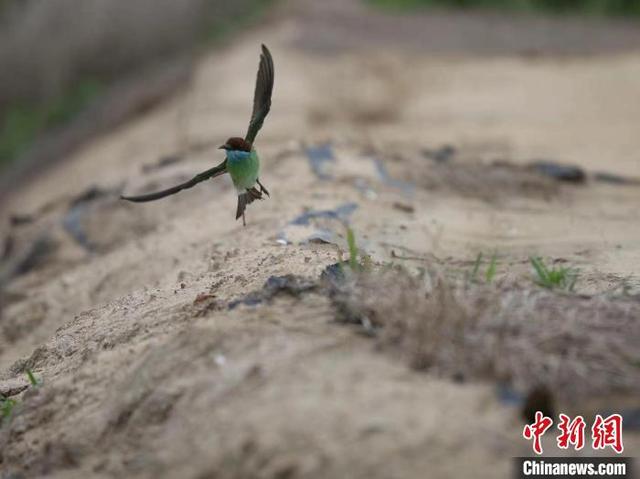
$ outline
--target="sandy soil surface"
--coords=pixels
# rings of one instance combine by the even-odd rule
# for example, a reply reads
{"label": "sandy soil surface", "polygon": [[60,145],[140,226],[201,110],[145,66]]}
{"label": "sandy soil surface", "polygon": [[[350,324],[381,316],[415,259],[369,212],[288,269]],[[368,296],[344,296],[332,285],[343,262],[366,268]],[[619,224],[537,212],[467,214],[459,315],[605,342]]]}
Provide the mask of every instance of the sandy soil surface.
{"label": "sandy soil surface", "polygon": [[[0,325],[0,392],[20,401],[0,431],[2,477],[400,477],[508,477],[512,457],[531,453],[522,436],[521,404],[530,383],[514,381],[511,401],[496,387],[496,378],[456,377],[415,367],[357,326],[340,324],[334,299],[314,286],[322,271],[346,255],[345,221],[351,225],[360,247],[378,264],[401,264],[411,272],[436,264],[441,271],[470,271],[478,253],[497,256],[496,288],[516,283],[536,297],[528,257],[540,255],[580,269],[574,302],[554,315],[575,322],[603,302],[628,323],[616,327],[616,345],[639,340],[640,188],[632,179],[639,175],[640,51],[632,49],[634,30],[625,26],[622,43],[532,56],[537,47],[554,52],[547,30],[534,22],[530,39],[508,51],[487,46],[479,53],[456,43],[430,50],[420,39],[428,19],[392,18],[384,22],[387,41],[378,41],[381,15],[364,12],[351,1],[292,5],[262,28],[203,58],[190,85],[167,103],[98,140],[9,197],[2,210],[6,250],[0,276],[4,289]],[[246,129],[260,42],[270,45],[277,66],[273,108],[257,143],[263,162],[262,178],[272,198],[249,207],[246,227],[233,219],[236,197],[227,177],[156,203],[133,205],[117,201],[118,194],[148,191],[180,181],[222,159],[216,145]],[[620,389],[585,397],[558,393],[558,410],[587,413],[624,407],[637,414],[638,363],[621,373]],[[588,173],[584,182],[563,182],[540,174],[528,165],[535,159],[577,165]],[[306,277],[313,286],[257,299],[241,301],[273,277]],[[630,428],[625,434],[627,453],[639,450],[640,436]],[[26,367],[44,381],[38,388],[27,387]],[[575,381],[590,386],[590,377],[577,370]],[[549,455],[558,454],[551,437],[545,444]],[[586,26],[569,27],[580,46],[579,32]],[[601,170],[614,177],[597,180]]]}

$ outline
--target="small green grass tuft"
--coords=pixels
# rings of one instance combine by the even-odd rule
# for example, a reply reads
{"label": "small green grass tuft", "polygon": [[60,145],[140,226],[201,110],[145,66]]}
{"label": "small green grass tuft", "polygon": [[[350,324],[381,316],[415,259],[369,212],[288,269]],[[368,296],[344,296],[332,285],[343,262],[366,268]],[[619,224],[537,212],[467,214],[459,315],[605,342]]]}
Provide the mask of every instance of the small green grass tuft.
{"label": "small green grass tuft", "polygon": [[[347,245],[349,252],[348,265],[350,270],[354,272],[358,272],[372,269],[373,264],[370,256],[361,254],[357,245],[355,234],[352,228],[345,224]],[[343,263],[342,251],[338,251],[340,263]]]}
{"label": "small green grass tuft", "polygon": [[11,398],[2,398],[0,401],[0,417],[2,421],[7,420],[11,417],[14,407],[17,405],[17,401]]}
{"label": "small green grass tuft", "polygon": [[497,255],[498,254],[494,253],[491,259],[491,261],[485,273],[485,279],[487,283],[491,283],[495,277],[497,269]]}
{"label": "small green grass tuft", "polygon": [[482,252],[479,252],[474,263],[474,265],[472,271],[470,275],[470,279],[472,282],[476,280],[482,260],[483,256]]}
{"label": "small green grass tuft", "polygon": [[[14,408],[18,405],[18,401],[15,399],[2,397],[0,394],[0,420],[4,421],[10,419],[13,413]],[[30,369],[26,369],[26,373],[29,381],[32,387],[38,387],[42,384],[42,380],[38,380]]]}
{"label": "small green grass tuft", "polygon": [[355,235],[353,231],[350,227],[347,227],[347,242],[349,250],[349,264],[350,268],[354,271],[360,269],[360,265],[358,261],[358,250],[355,238]]}
{"label": "small green grass tuft", "polygon": [[41,381],[38,380],[30,369],[27,369],[26,372],[27,375],[31,386],[36,387],[40,385],[41,385]]}
{"label": "small green grass tuft", "polygon": [[[484,274],[484,279],[487,284],[491,283],[495,278],[497,271],[497,253],[494,253]],[[469,276],[469,280],[472,282],[476,282],[483,262],[483,253],[479,252],[474,263],[472,270]]]}
{"label": "small green grass tuft", "polygon": [[536,276],[533,281],[539,285],[548,289],[559,289],[571,292],[574,290],[578,275],[578,271],[571,268],[563,267],[553,267],[550,269],[546,266],[540,257],[530,257],[530,261],[534,269]]}

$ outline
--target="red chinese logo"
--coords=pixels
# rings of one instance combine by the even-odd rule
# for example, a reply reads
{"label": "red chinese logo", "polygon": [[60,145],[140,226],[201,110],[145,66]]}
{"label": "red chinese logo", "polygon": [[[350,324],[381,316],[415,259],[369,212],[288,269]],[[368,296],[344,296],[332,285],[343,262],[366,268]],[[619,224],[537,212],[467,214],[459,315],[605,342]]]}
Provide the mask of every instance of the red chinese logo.
{"label": "red chinese logo", "polygon": [[557,438],[558,447],[562,449],[568,449],[570,444],[574,446],[575,450],[579,450],[584,447],[585,439],[585,428],[586,424],[582,416],[577,416],[572,422],[566,414],[560,414],[559,416],[561,421],[557,428],[560,429],[561,433]]}
{"label": "red chinese logo", "polygon": [[613,414],[604,419],[603,419],[601,415],[596,415],[596,418],[592,427],[592,445],[593,449],[603,449],[609,446],[618,454],[622,453],[624,449],[622,441],[622,417],[618,414]]}
{"label": "red chinese logo", "polygon": [[[624,449],[622,438],[622,416],[618,414],[613,414],[605,418],[597,414],[591,429],[592,437],[592,446],[593,450],[610,447],[620,455]],[[583,416],[578,416],[573,419],[564,414],[560,414],[558,428],[560,432],[556,439],[558,447],[562,449],[568,449],[571,445],[576,450],[581,450],[585,444],[585,434],[586,424]],[[523,437],[528,440],[533,440],[533,451],[539,455],[543,452],[541,438],[553,424],[553,419],[544,416],[542,412],[536,411],[534,423],[525,425],[523,432]]]}
{"label": "red chinese logo", "polygon": [[523,432],[524,439],[531,440],[533,437],[533,450],[538,454],[542,454],[541,437],[552,425],[553,421],[551,418],[544,416],[542,412],[538,411],[535,414],[535,422],[531,425],[525,425]]}

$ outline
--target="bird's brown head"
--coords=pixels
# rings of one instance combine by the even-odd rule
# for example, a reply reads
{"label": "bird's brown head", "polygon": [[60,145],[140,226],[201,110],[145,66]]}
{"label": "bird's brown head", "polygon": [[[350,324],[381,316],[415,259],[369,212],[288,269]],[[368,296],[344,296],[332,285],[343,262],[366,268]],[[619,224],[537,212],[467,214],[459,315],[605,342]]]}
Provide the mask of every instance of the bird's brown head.
{"label": "bird's brown head", "polygon": [[219,147],[220,149],[236,151],[241,151],[250,152],[252,147],[250,143],[239,137],[232,137],[227,140],[225,144]]}

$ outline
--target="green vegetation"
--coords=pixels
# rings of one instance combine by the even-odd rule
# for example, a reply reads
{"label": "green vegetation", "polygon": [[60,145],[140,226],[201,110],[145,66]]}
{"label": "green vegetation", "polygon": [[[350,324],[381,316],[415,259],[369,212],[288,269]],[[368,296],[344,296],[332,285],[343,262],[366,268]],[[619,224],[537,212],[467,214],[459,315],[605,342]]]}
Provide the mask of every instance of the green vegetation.
{"label": "green vegetation", "polygon": [[573,269],[565,267],[554,267],[550,269],[545,265],[541,258],[537,257],[531,257],[530,260],[536,274],[536,278],[533,280],[540,286],[550,289],[559,289],[571,292],[573,291],[578,277],[578,272]]}
{"label": "green vegetation", "polygon": [[[484,277],[486,283],[490,283],[494,280],[497,270],[497,255],[498,254],[494,253],[485,272]],[[483,255],[481,251],[477,256],[473,267],[471,272],[469,276],[470,281],[474,282],[478,280],[477,279],[481,266],[483,262]]]}
{"label": "green vegetation", "polygon": [[353,272],[360,269],[360,265],[358,261],[358,250],[357,245],[355,239],[355,234],[351,228],[347,227],[347,242],[349,250],[349,265]]}
{"label": "green vegetation", "polygon": [[14,408],[17,404],[17,401],[11,398],[0,398],[0,418],[2,421],[6,420],[11,417]]}
{"label": "green vegetation", "polygon": [[33,373],[29,368],[28,370],[27,368],[26,373],[30,382],[31,386],[36,387],[40,385],[41,383],[40,381],[36,379],[35,375]]}
{"label": "green vegetation", "polygon": [[[354,231],[350,227],[345,225],[347,244],[349,251],[349,259],[344,263],[348,263],[349,269],[354,272],[359,272],[369,270],[372,268],[372,261],[370,256],[361,254],[357,245]],[[341,265],[344,262],[342,258],[342,250],[339,253],[339,261]]]}
{"label": "green vegetation", "polygon": [[[534,269],[535,275],[534,282],[540,286],[549,289],[555,289],[573,292],[578,276],[578,271],[574,269],[566,267],[554,267],[550,268],[546,266],[541,258],[537,257],[530,257],[530,262]],[[468,274],[468,280],[471,282],[478,282],[484,262],[483,261],[483,253],[479,252],[474,262],[471,270]],[[483,275],[485,283],[490,284],[495,278],[497,271],[497,253],[494,253],[487,265]]]}
{"label": "green vegetation", "polygon": [[104,90],[104,85],[97,81],[85,81],[80,84],[69,93],[60,97],[45,105],[29,104],[22,104],[9,107],[0,126],[0,168],[4,167],[17,157],[27,151],[39,135],[47,130],[66,123],[81,111]]}
{"label": "green vegetation", "polygon": [[493,280],[495,276],[497,269],[497,255],[494,253],[490,262],[489,266],[486,271],[485,274],[485,279],[487,283],[491,283]]}
{"label": "green vegetation", "polygon": [[477,277],[482,260],[483,254],[482,256],[482,252],[479,252],[474,263],[474,266],[471,273],[470,278],[471,281],[475,281]]}
{"label": "green vegetation", "polygon": [[640,15],[640,2],[636,0],[368,0],[369,2],[382,7],[400,10],[430,7],[459,8],[473,8],[529,12],[574,13],[586,15]]}
{"label": "green vegetation", "polygon": [[[15,407],[18,405],[18,401],[12,398],[5,398],[0,396],[0,420],[4,422],[5,420],[9,420],[11,417]],[[27,368],[26,373],[31,387],[37,387],[41,385],[42,381],[37,379],[31,370]]]}

